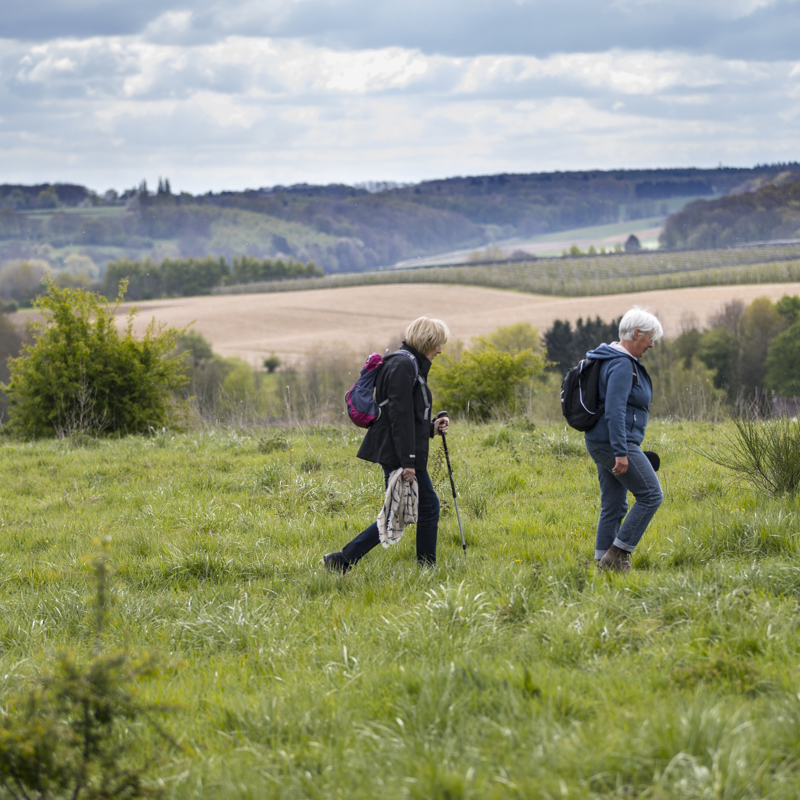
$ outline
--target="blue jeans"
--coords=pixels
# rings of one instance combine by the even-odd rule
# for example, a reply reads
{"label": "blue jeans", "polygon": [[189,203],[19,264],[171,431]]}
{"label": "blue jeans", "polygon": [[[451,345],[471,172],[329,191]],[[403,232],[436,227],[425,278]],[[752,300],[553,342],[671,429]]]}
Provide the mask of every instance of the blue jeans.
{"label": "blue jeans", "polygon": [[[416,541],[417,561],[421,564],[434,565],[436,561],[436,550],[440,504],[427,471],[418,469],[415,474],[418,485],[418,517],[416,525]],[[353,565],[380,543],[377,521],[363,531],[342,549],[342,555],[348,564]],[[385,487],[392,470],[384,466]]]}
{"label": "blue jeans", "polygon": [[[600,559],[612,544],[628,552],[633,552],[662,501],[663,495],[657,476],[647,458],[637,445],[628,444],[628,469],[625,474],[617,476],[612,473],[616,458],[609,443],[586,441],[587,450],[596,465],[601,494],[601,510],[597,528],[595,558]],[[634,495],[636,501],[632,509],[628,512],[627,492]]]}

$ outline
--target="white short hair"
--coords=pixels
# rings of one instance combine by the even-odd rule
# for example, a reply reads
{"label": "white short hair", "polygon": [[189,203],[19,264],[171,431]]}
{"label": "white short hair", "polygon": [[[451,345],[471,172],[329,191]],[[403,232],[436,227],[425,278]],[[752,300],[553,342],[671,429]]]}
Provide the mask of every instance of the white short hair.
{"label": "white short hair", "polygon": [[661,324],[657,317],[651,313],[636,306],[634,306],[621,318],[619,326],[619,334],[620,340],[632,340],[636,329],[645,334],[653,333],[652,341],[658,341],[663,335],[663,329]]}

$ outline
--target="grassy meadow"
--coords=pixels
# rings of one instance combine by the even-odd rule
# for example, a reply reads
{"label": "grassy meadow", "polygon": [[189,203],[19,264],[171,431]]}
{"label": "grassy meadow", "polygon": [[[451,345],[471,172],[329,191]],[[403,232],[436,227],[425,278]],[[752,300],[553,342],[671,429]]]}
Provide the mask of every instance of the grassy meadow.
{"label": "grassy meadow", "polygon": [[[434,444],[431,470],[444,504],[437,568],[420,570],[414,561],[414,528],[390,552],[373,552],[346,577],[326,574],[319,561],[374,519],[382,497],[381,469],[355,459],[360,432],[338,427],[168,433],[78,444],[67,441],[5,442],[0,454],[3,492],[0,507],[0,697],[52,665],[63,648],[90,653],[95,638],[91,558],[100,537],[111,536],[112,600],[104,647],[155,654],[162,666],[158,678],[140,686],[145,699],[172,707],[163,724],[181,746],[153,776],[170,798],[796,798],[800,792],[800,561],[795,501],[760,498],[701,454],[719,452],[732,426],[654,421],[645,444],[661,454],[665,502],[638,549],[630,576],[597,574],[591,560],[600,493],[580,435],[557,425],[502,424],[454,425],[448,438],[468,544],[468,563],[464,562],[440,447]],[[157,740],[140,742],[143,758]]]}

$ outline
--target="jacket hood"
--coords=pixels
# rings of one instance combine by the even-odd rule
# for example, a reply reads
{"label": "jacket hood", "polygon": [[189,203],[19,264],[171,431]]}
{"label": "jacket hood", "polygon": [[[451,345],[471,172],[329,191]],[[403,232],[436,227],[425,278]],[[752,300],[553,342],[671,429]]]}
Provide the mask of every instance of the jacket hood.
{"label": "jacket hood", "polygon": [[634,357],[627,353],[612,347],[608,344],[604,343],[593,350],[587,352],[586,357],[595,360],[607,360],[615,358],[628,358],[632,360],[637,361]]}

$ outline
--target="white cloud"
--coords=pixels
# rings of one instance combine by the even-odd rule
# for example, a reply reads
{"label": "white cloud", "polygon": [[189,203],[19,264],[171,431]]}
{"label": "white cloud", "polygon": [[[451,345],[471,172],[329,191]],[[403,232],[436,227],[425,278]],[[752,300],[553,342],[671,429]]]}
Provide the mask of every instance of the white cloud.
{"label": "white cloud", "polygon": [[0,41],[0,167],[9,181],[73,180],[100,187],[134,185],[150,171],[171,177],[174,186],[194,191],[305,181],[412,180],[457,174],[625,166],[697,165],[797,159],[800,112],[798,61],[751,61],[673,51],[611,49],[596,53],[564,53],[541,57],[526,55],[445,56],[397,46],[344,51],[299,40],[232,35],[218,41],[177,43],[164,33],[187,31],[192,21],[187,11],[162,14],[144,35],[57,40],[36,44]]}

